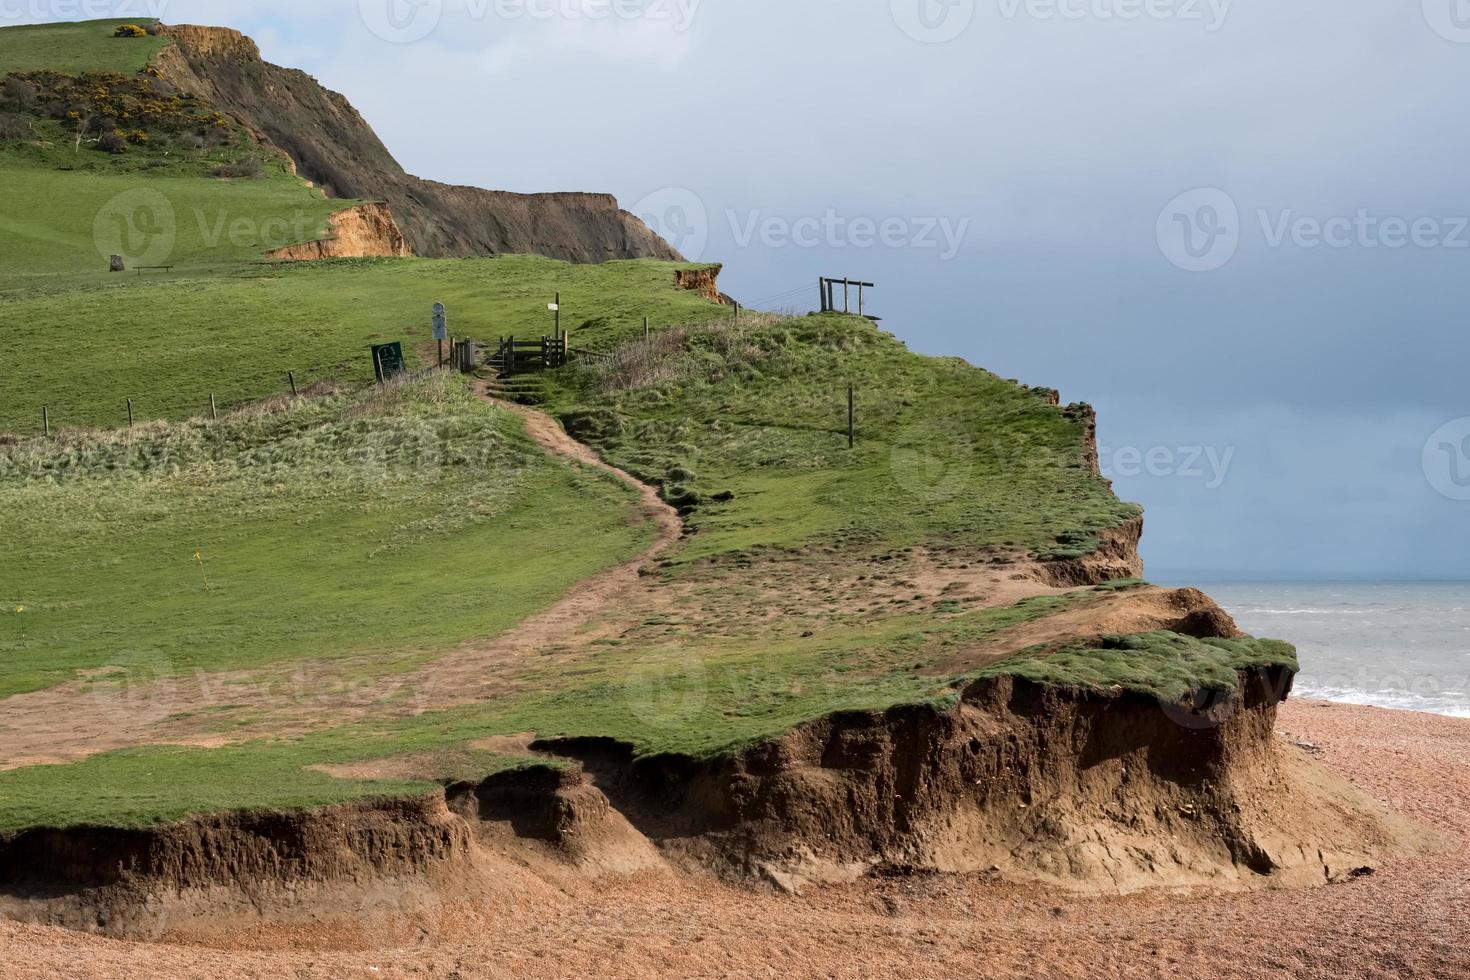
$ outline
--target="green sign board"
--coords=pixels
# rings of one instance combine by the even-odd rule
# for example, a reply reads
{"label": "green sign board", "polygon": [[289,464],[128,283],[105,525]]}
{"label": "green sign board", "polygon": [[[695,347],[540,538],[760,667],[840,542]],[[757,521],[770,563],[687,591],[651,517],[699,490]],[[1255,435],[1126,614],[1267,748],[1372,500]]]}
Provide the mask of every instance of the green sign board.
{"label": "green sign board", "polygon": [[406,368],[401,343],[395,343],[375,345],[371,348],[376,379],[381,383],[392,378],[400,376],[406,373]]}

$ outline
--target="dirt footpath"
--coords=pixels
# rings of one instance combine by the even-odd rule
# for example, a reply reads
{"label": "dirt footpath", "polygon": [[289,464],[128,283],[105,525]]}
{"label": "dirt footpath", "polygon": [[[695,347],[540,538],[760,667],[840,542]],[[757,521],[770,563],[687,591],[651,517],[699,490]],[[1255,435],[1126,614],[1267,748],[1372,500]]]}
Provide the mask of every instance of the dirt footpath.
{"label": "dirt footpath", "polygon": [[653,874],[571,886],[561,895],[512,898],[497,908],[451,908],[453,940],[388,949],[344,948],[341,936],[260,936],[243,927],[226,950],[138,945],[80,936],[51,929],[0,924],[0,957],[10,978],[53,977],[528,977],[1185,977],[1470,978],[1470,721],[1344,706],[1290,703],[1281,712],[1281,736],[1348,777],[1372,796],[1454,835],[1466,846],[1434,858],[1403,861],[1346,884],[1310,890],[1221,896],[1156,894],[1086,899],[987,881],[983,876],[886,878],[794,897],[750,893],[672,874]]}

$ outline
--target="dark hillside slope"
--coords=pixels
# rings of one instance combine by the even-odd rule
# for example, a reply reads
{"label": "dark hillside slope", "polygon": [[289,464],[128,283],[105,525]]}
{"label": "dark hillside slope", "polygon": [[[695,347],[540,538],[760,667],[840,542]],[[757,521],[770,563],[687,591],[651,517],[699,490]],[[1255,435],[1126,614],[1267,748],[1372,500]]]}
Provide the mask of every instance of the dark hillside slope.
{"label": "dark hillside slope", "polygon": [[161,52],[153,63],[172,83],[229,113],[291,157],[301,176],[318,184],[332,197],[387,201],[414,254],[431,258],[506,253],[532,253],[580,263],[633,258],[679,260],[680,256],[638,218],[621,209],[611,195],[568,193],[526,195],[437,183],[408,175],[346,98],[328,90],[304,72],[277,67],[262,60],[257,44],[237,31],[221,28],[178,26],[165,29],[177,44]]}

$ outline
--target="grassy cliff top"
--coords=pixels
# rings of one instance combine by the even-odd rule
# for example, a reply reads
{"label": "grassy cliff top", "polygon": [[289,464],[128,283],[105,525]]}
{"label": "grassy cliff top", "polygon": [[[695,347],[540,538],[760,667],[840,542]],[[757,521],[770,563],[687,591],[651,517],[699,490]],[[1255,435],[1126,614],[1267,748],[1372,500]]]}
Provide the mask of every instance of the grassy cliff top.
{"label": "grassy cliff top", "polygon": [[0,29],[0,76],[13,72],[45,70],[68,73],[91,71],[140,72],[159,51],[172,42],[168,38],[151,36],[118,38],[113,35],[120,26],[131,24],[146,27],[152,20],[110,19],[68,23],[26,25]]}

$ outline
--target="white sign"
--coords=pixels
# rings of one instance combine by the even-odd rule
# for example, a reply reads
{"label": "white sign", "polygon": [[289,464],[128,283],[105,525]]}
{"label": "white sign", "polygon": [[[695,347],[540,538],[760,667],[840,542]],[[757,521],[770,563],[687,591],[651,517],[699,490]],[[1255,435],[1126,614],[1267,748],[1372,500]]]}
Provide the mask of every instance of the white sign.
{"label": "white sign", "polygon": [[554,304],[548,304],[548,310],[554,312],[559,312],[559,304],[552,303]]}
{"label": "white sign", "polygon": [[442,341],[448,338],[446,309],[443,303],[436,303],[433,309],[433,338],[437,341]]}

